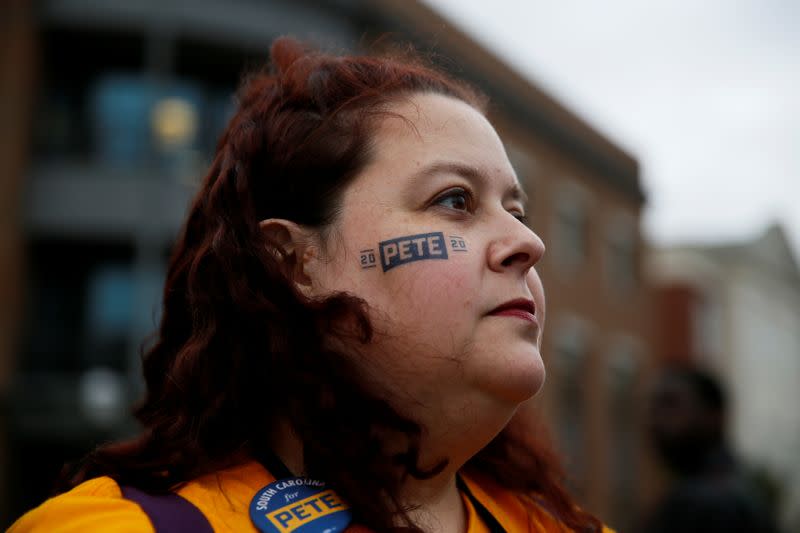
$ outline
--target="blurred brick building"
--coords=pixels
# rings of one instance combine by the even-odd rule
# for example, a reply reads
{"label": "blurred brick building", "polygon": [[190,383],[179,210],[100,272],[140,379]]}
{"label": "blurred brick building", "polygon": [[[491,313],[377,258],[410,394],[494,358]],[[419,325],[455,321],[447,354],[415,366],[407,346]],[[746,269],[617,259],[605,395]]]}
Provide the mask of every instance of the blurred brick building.
{"label": "blurred brick building", "polygon": [[0,507],[9,518],[46,496],[47,484],[64,460],[75,458],[97,442],[135,431],[125,407],[140,393],[138,348],[155,323],[166,257],[197,179],[202,176],[218,134],[231,110],[230,95],[244,69],[263,64],[272,38],[288,33],[339,49],[359,49],[380,35],[414,43],[421,51],[433,51],[444,68],[476,84],[493,99],[491,115],[530,199],[531,224],[549,246],[540,270],[548,291],[548,322],[544,352],[550,375],[540,402],[573,474],[575,489],[587,507],[621,529],[633,520],[643,487],[642,446],[636,406],[641,380],[652,358],[650,294],[640,275],[643,253],[640,218],[643,201],[637,161],[423,4],[405,0],[253,1],[195,1],[189,10],[184,3],[170,0],[112,1],[47,0],[20,3],[1,40],[16,45],[5,50],[2,105],[17,112],[2,134],[12,136],[0,183],[11,247],[2,255],[0,290],[13,296],[0,302],[0,385],[3,476]]}
{"label": "blurred brick building", "polygon": [[646,267],[655,285],[657,357],[660,361],[671,362],[703,368],[719,378],[731,395],[730,436],[734,449],[752,467],[765,471],[781,488],[782,519],[792,532],[800,525],[800,418],[796,410],[800,402],[800,389],[797,385],[800,374],[800,269],[781,226],[775,225],[751,240],[728,244],[680,245],[654,250]]}

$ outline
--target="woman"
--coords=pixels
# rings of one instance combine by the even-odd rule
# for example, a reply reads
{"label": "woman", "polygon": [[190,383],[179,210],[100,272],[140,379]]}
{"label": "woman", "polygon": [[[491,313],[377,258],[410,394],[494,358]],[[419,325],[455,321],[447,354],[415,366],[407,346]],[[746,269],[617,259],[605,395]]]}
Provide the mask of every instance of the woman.
{"label": "woman", "polygon": [[[250,76],[241,89],[238,110],[219,142],[214,162],[193,204],[171,260],[164,293],[163,314],[156,342],[143,359],[148,394],[136,413],[145,430],[139,438],[97,449],[69,481],[74,488],[23,517],[12,530],[96,530],[147,531],[178,515],[198,517],[217,531],[340,531],[348,522],[375,531],[403,530],[447,532],[576,530],[599,531],[599,521],[577,508],[562,487],[556,461],[546,448],[509,423],[521,403],[535,395],[545,379],[540,349],[544,312],[544,292],[534,267],[545,251],[541,239],[525,225],[525,199],[498,135],[484,116],[484,100],[470,88],[410,59],[329,56],[307,50],[293,40],[279,39],[272,47],[273,71]],[[170,491],[194,506],[166,517],[150,504],[175,500]]]}

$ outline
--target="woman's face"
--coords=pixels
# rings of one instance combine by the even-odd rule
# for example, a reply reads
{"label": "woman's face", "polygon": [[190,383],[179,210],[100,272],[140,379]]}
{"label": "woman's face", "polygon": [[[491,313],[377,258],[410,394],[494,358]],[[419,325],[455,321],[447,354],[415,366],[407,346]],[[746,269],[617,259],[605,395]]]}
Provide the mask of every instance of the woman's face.
{"label": "woman's face", "polygon": [[369,376],[378,386],[419,407],[454,411],[483,403],[513,407],[536,393],[544,381],[544,367],[539,353],[545,307],[543,288],[534,267],[545,251],[541,239],[519,219],[524,215],[524,197],[499,137],[484,116],[463,101],[428,93],[414,95],[395,104],[388,110],[395,115],[382,118],[375,133],[372,160],[345,190],[339,215],[312,275],[314,291],[320,294],[343,290],[366,300],[376,336],[370,345],[358,347],[366,356]]}

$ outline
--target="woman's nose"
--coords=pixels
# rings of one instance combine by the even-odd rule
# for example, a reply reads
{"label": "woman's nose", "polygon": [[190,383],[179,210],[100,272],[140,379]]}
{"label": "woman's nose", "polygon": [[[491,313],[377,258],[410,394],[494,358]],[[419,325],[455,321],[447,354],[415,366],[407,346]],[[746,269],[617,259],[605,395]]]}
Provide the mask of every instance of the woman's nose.
{"label": "woman's nose", "polygon": [[490,244],[488,251],[488,259],[489,267],[495,271],[500,272],[510,269],[517,269],[524,274],[541,259],[545,251],[545,246],[541,238],[532,230],[518,220],[514,219],[514,224],[504,227],[501,234]]}

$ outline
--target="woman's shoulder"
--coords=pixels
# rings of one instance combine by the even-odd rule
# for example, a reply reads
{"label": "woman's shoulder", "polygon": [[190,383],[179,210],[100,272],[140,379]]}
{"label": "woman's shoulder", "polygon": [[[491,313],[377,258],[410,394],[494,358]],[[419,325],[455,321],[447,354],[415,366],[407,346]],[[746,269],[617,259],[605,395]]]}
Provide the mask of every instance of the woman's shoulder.
{"label": "woman's shoulder", "polygon": [[67,533],[76,532],[109,532],[113,533],[134,532],[152,532],[153,528],[148,518],[137,504],[122,497],[122,493],[118,484],[111,477],[97,477],[89,480],[64,493],[52,498],[25,514],[11,526],[9,533],[45,532],[56,531]]}
{"label": "woman's shoulder", "polygon": [[[67,492],[48,500],[19,519],[8,532],[17,533],[56,531],[69,533],[101,531],[115,533],[132,532],[154,532],[149,518],[137,503],[124,497],[118,483],[110,477],[99,477],[87,481]],[[215,531],[254,531],[247,512],[250,501],[259,489],[275,479],[257,463],[251,461],[205,475],[183,485],[176,493],[200,510]]]}
{"label": "woman's shoulder", "polygon": [[247,461],[195,479],[178,490],[177,494],[190,502],[202,512],[215,532],[256,532],[249,518],[249,505],[254,496],[266,485],[272,482],[276,479],[256,461]]}

